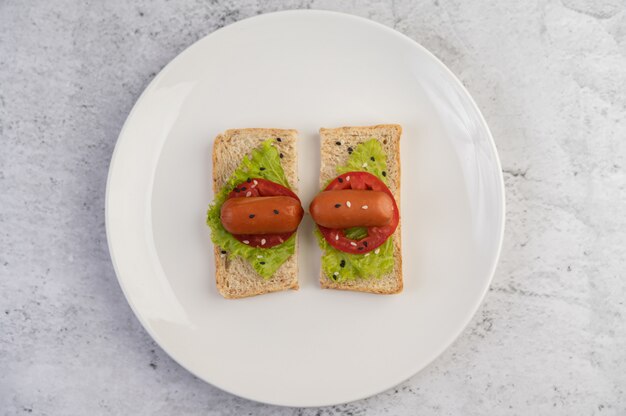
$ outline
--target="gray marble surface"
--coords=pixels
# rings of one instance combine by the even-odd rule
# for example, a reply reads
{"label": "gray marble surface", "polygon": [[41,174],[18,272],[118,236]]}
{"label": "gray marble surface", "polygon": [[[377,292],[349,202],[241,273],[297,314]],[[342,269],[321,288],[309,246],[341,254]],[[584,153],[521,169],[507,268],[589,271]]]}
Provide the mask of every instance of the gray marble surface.
{"label": "gray marble surface", "polygon": [[[626,6],[623,0],[489,1],[434,0],[354,1],[307,0],[286,2],[249,0],[211,1],[140,1],[1,0],[0,11],[0,415],[175,414],[248,415],[464,415],[477,414],[626,415],[626,172]],[[104,192],[108,165],[119,130],[138,95],[165,64],[197,39],[236,20],[264,12],[294,8],[334,9],[367,17],[397,29],[426,46],[454,71],[473,94],[492,129],[502,159],[508,199],[506,236],[501,261],[486,301],[459,340],[426,370],[383,394],[344,406],[316,409],[275,408],[234,397],[200,381],[173,362],[143,330],[124,299],[110,263],[104,228]]]}

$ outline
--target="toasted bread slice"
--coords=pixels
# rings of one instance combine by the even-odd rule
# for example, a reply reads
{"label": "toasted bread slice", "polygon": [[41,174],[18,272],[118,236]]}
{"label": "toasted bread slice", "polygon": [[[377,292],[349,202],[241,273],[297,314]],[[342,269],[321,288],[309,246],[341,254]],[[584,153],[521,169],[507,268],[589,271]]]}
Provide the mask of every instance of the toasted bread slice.
{"label": "toasted bread slice", "polygon": [[[252,128],[228,130],[216,137],[213,148],[213,187],[215,194],[225,185],[235,169],[239,166],[244,157],[268,139],[277,139],[274,145],[284,156],[281,160],[285,174],[295,193],[298,180],[297,173],[296,130]],[[216,283],[218,291],[226,298],[241,298],[289,289],[299,289],[298,283],[297,242],[296,251],[276,272],[271,278],[267,280],[260,276],[246,260],[238,257],[221,256],[219,247],[214,247],[216,270]]]}
{"label": "toasted bread slice", "polygon": [[[389,181],[388,185],[400,210],[400,140],[402,129],[400,125],[375,125],[377,126],[358,127],[324,128],[320,129],[321,143],[321,162],[320,187],[324,186],[327,182],[337,176],[336,167],[346,164],[349,154],[347,149],[374,138],[380,141],[387,155],[387,177]],[[401,220],[396,230],[392,236],[394,249],[394,268],[392,272],[379,278],[360,279],[344,282],[335,282],[321,272],[320,283],[323,288],[359,291],[380,294],[392,294],[400,292],[403,287],[401,241]]]}

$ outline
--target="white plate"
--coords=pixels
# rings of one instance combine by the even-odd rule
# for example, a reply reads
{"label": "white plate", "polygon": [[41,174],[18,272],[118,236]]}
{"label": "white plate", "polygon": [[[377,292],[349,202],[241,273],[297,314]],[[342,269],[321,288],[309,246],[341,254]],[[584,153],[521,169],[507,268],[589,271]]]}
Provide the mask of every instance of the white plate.
{"label": "white plate", "polygon": [[[224,390],[257,401],[290,406],[322,406],[357,400],[388,389],[415,374],[438,356],[464,329],[482,300],[495,269],[503,235],[504,193],[499,161],[489,130],[470,96],[449,70],[425,49],[394,30],[361,18],[324,11],[290,11],[259,16],[225,27],[197,42],[172,61],[150,84],[133,109],[119,137],[111,166],[107,190],[106,215],[109,246],[118,278],[131,307],[148,332],[171,357],[195,375]],[[398,123],[404,127],[402,142],[402,199],[404,290],[400,295],[386,296],[319,289],[319,252],[312,235],[313,223],[306,217],[300,229],[300,290],[276,293],[242,300],[225,300],[216,292],[211,242],[204,222],[207,205],[211,200],[211,153],[213,137],[224,129],[240,127],[278,127],[299,129],[299,194],[306,207],[318,190],[319,156],[318,127],[379,124]]]}

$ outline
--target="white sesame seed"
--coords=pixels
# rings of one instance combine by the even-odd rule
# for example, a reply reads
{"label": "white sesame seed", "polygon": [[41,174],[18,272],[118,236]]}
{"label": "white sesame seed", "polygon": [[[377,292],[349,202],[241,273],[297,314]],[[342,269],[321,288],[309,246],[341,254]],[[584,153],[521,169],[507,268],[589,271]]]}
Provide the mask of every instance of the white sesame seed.
{"label": "white sesame seed", "polygon": [[368,254],[367,252],[364,256],[366,257],[370,255],[369,251]]}
{"label": "white sesame seed", "polygon": [[255,187],[258,185],[255,184],[251,185],[251,189],[255,188]]}
{"label": "white sesame seed", "polygon": [[279,242],[282,243],[285,241],[280,237],[279,238]]}
{"label": "white sesame seed", "polygon": [[251,192],[249,190],[246,194],[246,197],[250,197],[251,196]]}
{"label": "white sesame seed", "polygon": [[258,181],[257,180],[253,180],[253,183],[255,186],[258,185]]}
{"label": "white sesame seed", "polygon": [[249,244],[250,242],[247,240],[243,240],[244,245],[245,244]]}
{"label": "white sesame seed", "polygon": [[346,179],[346,181],[350,181],[350,176],[347,176]]}
{"label": "white sesame seed", "polygon": [[338,272],[334,272],[333,274],[334,276],[338,276],[339,273]]}
{"label": "white sesame seed", "polygon": [[364,168],[368,167],[367,166],[367,163],[363,163],[362,166]]}
{"label": "white sesame seed", "polygon": [[261,255],[257,255],[257,259],[258,257],[259,259],[264,257]]}
{"label": "white sesame seed", "polygon": [[358,245],[354,242],[349,243],[351,244],[351,245],[356,247]]}
{"label": "white sesame seed", "polygon": [[335,239],[336,241],[339,240],[339,234],[336,234]]}
{"label": "white sesame seed", "polygon": [[349,209],[351,206],[351,205],[350,201],[347,201],[346,204]]}
{"label": "white sesame seed", "polygon": [[379,254],[380,253],[380,249],[379,248],[375,250],[375,254]]}
{"label": "white sesame seed", "polygon": [[364,209],[368,209],[368,206],[366,205],[364,205],[360,208]]}
{"label": "white sesame seed", "polygon": [[226,256],[226,254],[220,254],[220,258],[221,256],[222,258]]}
{"label": "white sesame seed", "polygon": [[266,243],[266,239],[262,239],[261,241],[261,245],[265,245]]}

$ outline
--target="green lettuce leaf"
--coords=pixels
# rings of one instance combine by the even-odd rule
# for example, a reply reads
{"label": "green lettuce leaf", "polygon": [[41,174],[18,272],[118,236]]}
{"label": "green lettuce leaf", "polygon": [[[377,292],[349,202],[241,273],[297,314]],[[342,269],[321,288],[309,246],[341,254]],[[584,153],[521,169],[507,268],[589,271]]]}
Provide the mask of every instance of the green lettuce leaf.
{"label": "green lettuce leaf", "polygon": [[373,138],[360,144],[353,150],[346,165],[335,168],[338,174],[354,171],[366,171],[376,176],[388,185],[387,172],[387,158],[382,146],[378,140]]}
{"label": "green lettuce leaf", "polygon": [[[321,264],[324,274],[332,280],[340,282],[360,279],[379,278],[393,271],[394,266],[393,247],[393,240],[390,236],[378,249],[365,254],[352,254],[343,252],[332,247],[324,238],[317,228],[315,232],[322,254]],[[338,174],[354,171],[366,171],[376,176],[384,182],[389,183],[386,175],[387,163],[387,157],[379,141],[374,138],[355,147],[346,165],[335,168]],[[363,238],[368,234],[365,227],[353,227],[344,231],[345,235],[349,238],[357,240]]]}
{"label": "green lettuce leaf", "polygon": [[365,227],[353,227],[344,230],[344,233],[347,238],[355,240],[359,240],[368,236],[367,228]]}
{"label": "green lettuce leaf", "polygon": [[242,257],[251,264],[255,271],[265,279],[269,279],[284,262],[295,252],[296,240],[296,232],[285,243],[269,248],[251,247],[236,240],[222,225],[220,217],[221,208],[231,190],[237,185],[251,178],[256,177],[266,179],[290,188],[289,184],[281,164],[278,150],[272,144],[273,140],[265,140],[262,145],[252,151],[250,156],[244,157],[240,165],[233,173],[223,188],[216,194],[213,202],[209,207],[206,221],[211,230],[211,238],[214,244],[228,256]]}
{"label": "green lettuce leaf", "polygon": [[392,238],[388,238],[378,249],[362,255],[346,253],[336,249],[329,245],[317,228],[315,232],[319,245],[322,250],[322,256],[321,263],[324,274],[332,280],[340,282],[354,280],[361,278],[378,278],[391,272],[394,266],[393,249],[393,245]]}

